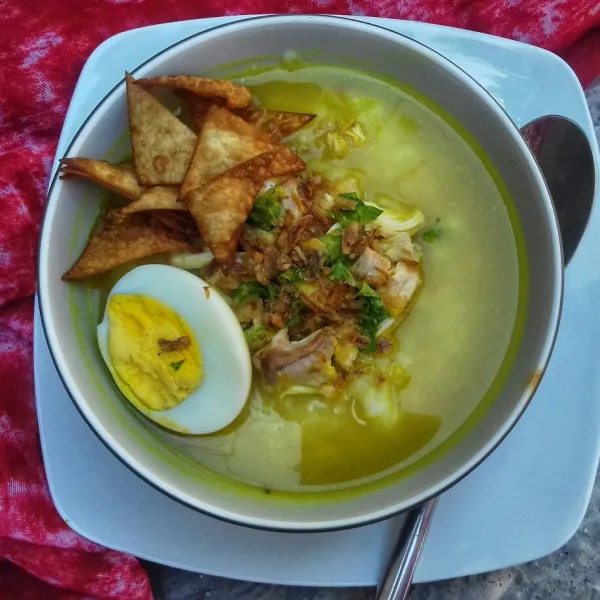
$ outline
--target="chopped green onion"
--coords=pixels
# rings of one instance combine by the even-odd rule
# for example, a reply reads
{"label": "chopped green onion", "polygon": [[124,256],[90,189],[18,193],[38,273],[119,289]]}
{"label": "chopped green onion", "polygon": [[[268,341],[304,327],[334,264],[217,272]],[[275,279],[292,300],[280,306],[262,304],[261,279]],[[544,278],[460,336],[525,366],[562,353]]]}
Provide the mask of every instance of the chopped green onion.
{"label": "chopped green onion", "polygon": [[363,309],[359,317],[359,326],[364,333],[369,336],[370,341],[369,345],[366,349],[366,352],[373,352],[376,348],[376,343],[377,331],[381,323],[390,316],[390,313],[386,310],[380,297],[367,283],[363,283],[359,291],[358,295],[364,298],[364,302]]}
{"label": "chopped green onion", "polygon": [[252,209],[248,217],[248,221],[253,224],[264,230],[269,231],[278,224],[279,220],[283,214],[283,208],[280,201],[285,194],[284,190],[276,186],[270,188],[258,196],[255,201]]}

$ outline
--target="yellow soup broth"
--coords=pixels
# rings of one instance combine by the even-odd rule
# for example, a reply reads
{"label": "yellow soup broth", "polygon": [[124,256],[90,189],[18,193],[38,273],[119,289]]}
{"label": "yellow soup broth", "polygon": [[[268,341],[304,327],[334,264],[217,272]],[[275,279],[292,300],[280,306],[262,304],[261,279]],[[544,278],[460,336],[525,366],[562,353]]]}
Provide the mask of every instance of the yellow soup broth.
{"label": "yellow soup broth", "polygon": [[[157,429],[158,434],[210,469],[236,481],[283,491],[307,491],[344,488],[402,471],[452,439],[481,405],[501,370],[507,371],[509,344],[515,346],[524,299],[524,258],[519,258],[509,198],[505,198],[475,149],[440,115],[403,88],[356,71],[328,66],[312,66],[291,71],[273,69],[240,78],[265,108],[317,114],[312,123],[285,141],[307,161],[310,169],[333,181],[354,181],[362,197],[392,211],[404,211],[415,205],[426,217],[424,232],[417,240],[421,248],[424,285],[406,320],[394,332],[394,356],[379,355],[379,368],[396,373],[391,387],[379,390],[384,409],[374,416],[362,414],[349,392],[331,399],[313,394],[284,395],[265,392],[256,376],[247,408],[227,430],[208,436],[179,436]],[[332,132],[339,134],[339,145],[326,144],[326,135]],[[352,136],[357,123],[362,134]]]}

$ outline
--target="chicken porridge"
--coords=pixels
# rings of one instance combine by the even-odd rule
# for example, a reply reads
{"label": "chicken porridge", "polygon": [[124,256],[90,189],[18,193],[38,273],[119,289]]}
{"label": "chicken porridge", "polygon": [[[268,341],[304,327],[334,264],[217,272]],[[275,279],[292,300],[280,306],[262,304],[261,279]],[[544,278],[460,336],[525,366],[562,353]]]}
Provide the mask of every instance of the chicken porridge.
{"label": "chicken porridge", "polygon": [[[348,69],[316,65],[292,70],[277,68],[240,77],[237,84],[180,76],[127,82],[133,160],[117,165],[83,157],[64,160],[63,177],[88,179],[108,188],[112,195],[81,257],[65,275],[67,281],[84,281],[101,298],[131,268],[142,263],[165,263],[201,277],[208,284],[204,293],[222,295],[235,313],[251,355],[254,379],[244,409],[230,425],[206,436],[187,436],[157,428],[157,434],[208,468],[238,482],[288,492],[343,488],[405,470],[455,436],[485,399],[509,361],[523,315],[523,258],[516,242],[519,227],[509,201],[475,149],[437,111],[400,86]],[[165,306],[155,306],[149,298],[134,294],[115,297],[104,359],[123,394],[137,407],[166,410],[185,402],[203,385],[202,352],[212,344]],[[151,95],[155,86],[172,89],[182,109],[176,116]],[[159,121],[169,140],[153,135],[152,124]]]}

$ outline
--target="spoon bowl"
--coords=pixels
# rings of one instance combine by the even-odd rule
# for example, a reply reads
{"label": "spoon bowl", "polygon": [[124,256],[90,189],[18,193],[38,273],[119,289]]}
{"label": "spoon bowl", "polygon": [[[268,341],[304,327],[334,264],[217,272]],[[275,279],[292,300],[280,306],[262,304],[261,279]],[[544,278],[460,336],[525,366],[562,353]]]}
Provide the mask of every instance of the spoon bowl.
{"label": "spoon bowl", "polygon": [[593,205],[595,185],[595,175],[593,153],[586,134],[577,123],[564,117],[556,116],[545,116],[532,121],[520,130],[531,151],[537,160],[549,188],[558,218],[563,248],[564,266],[568,264],[575,253],[585,231]]}

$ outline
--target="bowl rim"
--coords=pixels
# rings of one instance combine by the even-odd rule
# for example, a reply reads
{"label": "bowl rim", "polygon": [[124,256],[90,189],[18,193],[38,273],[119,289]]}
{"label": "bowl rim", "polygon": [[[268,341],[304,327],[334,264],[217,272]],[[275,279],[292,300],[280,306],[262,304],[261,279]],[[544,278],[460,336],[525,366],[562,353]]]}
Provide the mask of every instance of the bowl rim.
{"label": "bowl rim", "polygon": [[[218,507],[204,508],[186,500],[167,488],[172,486],[161,481],[161,476],[143,473],[138,461],[123,451],[119,443],[110,443],[108,432],[101,432],[83,408],[87,403],[76,398],[79,394],[70,389],[59,365],[57,354],[61,352],[60,348],[54,348],[45,314],[45,292],[41,250],[49,228],[47,218],[50,198],[59,179],[59,169],[55,172],[49,184],[43,213],[37,250],[36,267],[37,300],[42,328],[52,361],[65,390],[82,418],[105,447],[129,470],[156,490],[182,505],[207,516],[232,524],[258,530],[291,533],[312,533],[338,531],[373,524],[413,510],[444,493],[465,478],[497,448],[513,429],[529,405],[547,369],[555,345],[561,318],[564,296],[563,250],[558,219],[551,195],[538,163],[519,133],[518,126],[497,100],[467,72],[447,57],[423,43],[379,24],[359,20],[349,16],[309,14],[301,15],[271,15],[252,16],[213,26],[179,40],[157,52],[130,71],[132,75],[166,53],[193,40],[222,29],[244,28],[250,22],[265,21],[309,24],[313,22],[339,24],[349,22],[362,29],[401,38],[405,46],[435,61],[466,85],[470,84],[498,113],[498,118],[505,121],[508,129],[515,129],[517,144],[521,146],[522,157],[530,162],[536,173],[540,190],[544,190],[549,200],[547,204],[552,244],[556,250],[554,303],[546,329],[544,345],[540,353],[536,375],[521,395],[520,401],[496,432],[472,458],[468,460],[450,476],[431,487],[407,506],[398,508],[393,506],[358,517],[347,517],[326,521],[322,524],[280,521],[271,521],[265,518],[246,517],[232,511],[220,511]],[[123,77],[108,91],[89,113],[65,148],[65,157],[96,113],[125,82]]]}

